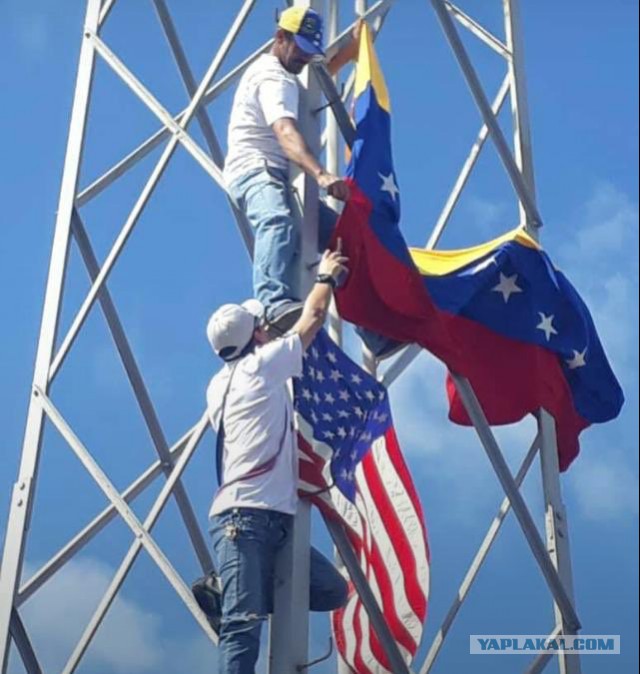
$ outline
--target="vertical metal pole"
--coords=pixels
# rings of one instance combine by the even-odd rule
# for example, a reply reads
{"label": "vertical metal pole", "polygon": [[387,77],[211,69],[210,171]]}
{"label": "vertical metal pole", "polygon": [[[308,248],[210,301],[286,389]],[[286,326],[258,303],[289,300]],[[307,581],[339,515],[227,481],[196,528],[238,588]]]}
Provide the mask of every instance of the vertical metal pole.
{"label": "vertical metal pole", "polygon": [[[511,54],[511,58],[507,59],[508,65],[508,75],[510,82],[511,102],[514,136],[514,156],[532,200],[536,201],[534,173],[528,107],[526,80],[524,74],[524,57],[522,40],[521,36],[519,4],[518,0],[503,0],[506,42],[507,47]],[[523,204],[519,200],[520,222],[535,231],[536,227],[529,220]]]}
{"label": "vertical metal pole", "polygon": [[[48,391],[48,374],[57,332],[69,245],[72,214],[82,156],[84,137],[94,69],[95,53],[91,42],[86,36],[87,31],[97,31],[101,0],[88,0],[85,21],[85,36],[82,43],[62,181],[36,360],[33,383],[44,391]],[[12,609],[21,574],[27,534],[35,492],[40,454],[44,415],[40,405],[31,397],[28,413],[19,476],[13,490],[0,575],[0,671],[6,672],[10,641],[9,630]]]}
{"label": "vertical metal pole", "polygon": [[[270,621],[269,674],[297,674],[308,661],[310,545],[310,504],[305,500],[300,500],[298,506],[292,535],[276,561],[274,597],[274,613]],[[305,297],[311,286],[318,254],[318,188],[316,182],[292,163],[291,168],[291,185],[294,197],[291,201],[300,235],[300,266],[299,289],[301,297]],[[299,76],[300,94],[298,125],[310,149],[318,157],[320,153],[320,126],[318,116],[312,112],[320,106],[320,91],[316,80],[312,75],[310,67],[306,67]],[[323,3],[319,0],[294,0],[293,6],[310,7],[321,13]]]}
{"label": "vertical metal pole", "polygon": [[[340,161],[339,154],[340,150],[339,135],[339,130],[336,118],[332,111],[328,109],[326,115],[326,162],[327,170],[334,175],[338,175],[340,171]],[[327,13],[326,22],[328,43],[332,42],[336,39],[339,29],[339,13],[338,0],[327,0]],[[329,313],[328,331],[332,339],[340,346],[342,345],[342,322],[338,314],[335,301],[332,300]],[[337,211],[340,207],[338,200],[329,197],[328,202],[330,207]],[[334,78],[334,84],[338,84],[337,74]]]}
{"label": "vertical metal pole", "polygon": [[[541,440],[540,457],[545,508],[546,546],[552,562],[557,571],[566,592],[575,608],[575,602],[566,513],[562,499],[559,469],[555,419],[545,410],[541,409],[538,416],[538,427]],[[506,44],[512,56],[509,62],[509,72],[514,133],[514,157],[531,198],[535,203],[536,197],[526,83],[524,72],[524,59],[519,4],[519,0],[503,0]],[[579,655],[558,654],[560,674],[580,674],[581,670]],[[554,600],[554,613],[557,626],[561,627],[562,634],[576,634],[568,623]],[[539,230],[527,217],[527,212],[521,201],[519,205],[521,222],[534,238],[538,238]]]}
{"label": "vertical metal pole", "polygon": [[[368,348],[363,343],[362,352],[362,356],[363,368],[368,372],[375,377],[377,373],[377,362],[375,358]],[[355,0],[355,7],[354,7],[356,15],[360,16],[364,15],[367,9],[367,0]]]}
{"label": "vertical metal pole", "polygon": [[[335,115],[329,108],[326,114],[326,160],[327,170],[334,175],[338,175],[340,170],[340,162],[339,153],[340,149],[338,124]],[[342,348],[343,332],[343,325],[338,313],[335,299],[332,299],[329,312],[328,333],[338,346]],[[338,0],[327,0],[327,12],[326,23],[329,42],[333,42],[338,35],[339,27],[339,11]],[[344,574],[344,564],[334,542],[334,565]],[[350,674],[348,666],[338,656],[337,667],[338,674]],[[340,206],[336,199],[330,198],[328,202],[331,207],[337,210]],[[334,84],[338,84],[338,76],[334,76]]]}
{"label": "vertical metal pole", "polygon": [[[545,504],[545,521],[547,549],[553,565],[556,569],[567,594],[575,605],[567,516],[562,499],[560,483],[555,419],[542,408],[539,413],[538,423],[541,440],[541,459],[542,482]],[[581,674],[580,656],[559,652],[558,657],[560,674]],[[568,624],[556,602],[554,600],[554,613],[556,624],[564,635],[576,634],[576,630]]]}

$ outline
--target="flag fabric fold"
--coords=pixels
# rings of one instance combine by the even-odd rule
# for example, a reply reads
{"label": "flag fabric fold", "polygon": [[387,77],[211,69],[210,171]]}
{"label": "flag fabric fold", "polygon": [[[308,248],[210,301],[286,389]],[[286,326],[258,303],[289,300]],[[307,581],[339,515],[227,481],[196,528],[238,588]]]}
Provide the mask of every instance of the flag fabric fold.
{"label": "flag fabric fold", "polygon": [[[429,584],[429,549],[420,501],[401,453],[393,427],[387,392],[384,387],[347,357],[325,333],[321,332],[305,355],[302,377],[294,380],[294,399],[300,451],[300,495],[310,499],[328,517],[342,524],[402,655],[410,662],[419,646],[426,616]],[[339,655],[357,674],[385,674],[391,670],[357,593],[351,587],[347,606],[333,614],[332,626]]]}
{"label": "flag fabric fold", "polygon": [[[345,319],[396,340],[417,343],[443,361],[450,370],[469,378],[490,424],[514,423],[543,407],[556,419],[560,468],[564,471],[579,452],[578,434],[588,425],[613,419],[619,412],[625,398],[611,369],[587,307],[564,274],[555,268],[545,251],[520,228],[481,246],[457,251],[408,250],[398,226],[400,215],[400,198],[391,155],[389,95],[367,30],[363,32],[357,68],[354,110],[356,139],[347,173],[353,196],[338,222],[335,237],[341,237],[350,260],[350,276],[337,298],[338,310]],[[471,423],[450,377],[447,382],[451,420],[463,424]]]}

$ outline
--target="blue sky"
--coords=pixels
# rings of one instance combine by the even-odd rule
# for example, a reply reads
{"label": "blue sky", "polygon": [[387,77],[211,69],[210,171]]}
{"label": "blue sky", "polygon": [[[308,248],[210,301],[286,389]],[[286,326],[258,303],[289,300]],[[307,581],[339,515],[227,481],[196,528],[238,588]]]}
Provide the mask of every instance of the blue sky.
{"label": "blue sky", "polygon": [[[637,2],[585,0],[579,3],[522,3],[534,160],[545,247],[586,299],[628,400],[619,420],[584,432],[581,457],[561,480],[569,517],[578,611],[587,634],[622,634],[622,655],[611,661],[584,657],[583,672],[633,672],[638,668],[638,75]],[[10,491],[17,472],[66,141],[85,3],[5,0],[0,5],[0,83],[5,96],[0,115],[5,130],[2,193],[4,237],[0,252],[0,284],[6,331],[1,355],[0,414],[5,441],[0,457],[0,531],[5,529]],[[207,381],[217,366],[204,337],[205,322],[215,305],[250,295],[250,266],[220,191],[181,148],[175,155],[111,277],[110,288],[170,443],[179,437],[201,414]],[[479,117],[427,1],[399,0],[387,20],[378,48],[392,98],[394,155],[403,204],[403,229],[410,244],[423,245],[479,127]],[[390,389],[397,430],[423,501],[432,549],[432,585],[423,656],[502,497],[497,481],[472,432],[447,423],[442,366],[425,355]],[[53,389],[52,398],[118,486],[123,487],[156,458],[100,313],[95,309]],[[210,672],[216,655],[167,584],[143,552],[80,671],[89,674]],[[509,518],[433,671],[511,672],[524,669],[524,661],[502,658],[480,659],[468,654],[469,633],[545,633],[552,628],[552,611],[543,582],[516,523]],[[74,562],[23,610],[46,671],[59,671],[131,540],[126,526],[117,523],[97,537]],[[56,432],[48,428],[44,442],[40,480],[27,558],[27,573],[40,566],[105,504],[103,498]],[[156,119],[102,62],[98,64],[80,186],[85,186],[159,126]],[[170,111],[182,110],[187,100],[150,2],[119,0],[102,37]],[[481,242],[512,227],[518,220],[513,194],[492,147],[487,146],[441,245],[453,247]],[[239,3],[169,2],[197,78],[202,76]],[[81,211],[99,257],[103,259],[159,155],[157,151]],[[186,579],[197,576],[196,562],[172,502],[156,527],[157,540]],[[187,471],[186,482],[203,527],[214,484],[212,434],[208,435]],[[276,2],[261,0],[221,70],[225,72],[269,36]],[[62,319],[63,334],[89,286],[77,252],[72,249]],[[499,56],[464,37],[491,98],[497,92],[504,70]],[[533,433],[527,421],[498,431],[509,463],[515,470]],[[502,36],[500,1],[467,0],[461,6]],[[523,489],[538,524],[543,525],[539,470],[535,465]],[[231,90],[208,108],[219,136],[224,140]],[[314,656],[326,648],[327,619],[314,619],[310,650]],[[159,482],[134,503],[142,518],[159,488]],[[328,547],[319,524],[313,531],[319,546]],[[347,22],[352,3],[344,2],[342,21]],[[506,129],[510,112],[500,116]]]}

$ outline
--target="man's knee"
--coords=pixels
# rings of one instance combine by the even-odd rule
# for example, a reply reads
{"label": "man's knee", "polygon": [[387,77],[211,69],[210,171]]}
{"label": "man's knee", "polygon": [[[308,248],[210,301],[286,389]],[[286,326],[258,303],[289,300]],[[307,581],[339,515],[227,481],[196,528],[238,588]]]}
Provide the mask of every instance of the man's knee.
{"label": "man's knee", "polygon": [[347,581],[342,576],[336,572],[336,577],[332,586],[327,593],[326,600],[330,607],[325,609],[326,610],[332,611],[343,607],[347,602],[349,594],[349,589]]}
{"label": "man's knee", "polygon": [[349,594],[348,583],[331,562],[316,549],[312,547],[311,554],[310,610],[314,611],[323,612],[337,610],[346,604]]}
{"label": "man's knee", "polygon": [[231,616],[223,616],[221,623],[220,637],[228,639],[231,638],[237,638],[249,640],[257,639],[259,641],[262,623],[266,620],[267,616],[258,613],[250,612],[244,612],[242,613],[236,613]]}

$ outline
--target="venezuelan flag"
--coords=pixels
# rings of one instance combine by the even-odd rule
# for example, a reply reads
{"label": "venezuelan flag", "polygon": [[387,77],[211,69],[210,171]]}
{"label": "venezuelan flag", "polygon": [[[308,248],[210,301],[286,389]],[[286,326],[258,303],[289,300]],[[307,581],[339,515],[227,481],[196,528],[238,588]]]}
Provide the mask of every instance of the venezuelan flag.
{"label": "venezuelan flag", "polygon": [[[451,369],[469,379],[491,424],[513,423],[544,406],[556,419],[560,468],[564,471],[579,452],[578,435],[586,426],[616,418],[624,401],[623,393],[611,369],[587,307],[566,277],[554,267],[546,252],[521,227],[478,247],[451,251],[408,250],[398,226],[400,215],[399,193],[391,156],[389,96],[369,36],[366,32],[361,42],[356,78],[355,113],[357,136],[348,171],[353,196],[338,223],[337,235],[343,237],[350,260],[351,276],[336,300],[342,317],[396,340],[415,342],[434,353]],[[451,419],[458,424],[471,423],[450,377],[447,384]]]}
{"label": "venezuelan flag", "polygon": [[[619,414],[625,397],[609,364],[588,308],[563,273],[555,268],[545,251],[520,227],[497,239],[473,248],[451,251],[410,250],[412,258],[422,275],[425,288],[440,311],[447,315],[449,324],[465,354],[464,372],[471,382],[490,422],[494,424],[512,423],[543,406],[556,418],[560,467],[564,471],[579,452],[578,435],[588,424],[609,421]],[[471,423],[450,378],[447,384],[450,402],[450,418],[457,423]]]}
{"label": "venezuelan flag", "polygon": [[352,194],[338,222],[334,238],[340,237],[350,260],[350,273],[345,287],[337,296],[338,309],[345,319],[400,341],[413,342],[420,335],[419,343],[453,367],[457,364],[458,349],[424,287],[422,278],[412,260],[406,243],[398,227],[400,215],[400,196],[391,153],[391,109],[388,91],[374,49],[370,33],[365,23],[361,36],[354,91],[354,116],[356,127],[356,137],[347,171],[347,177]]}

